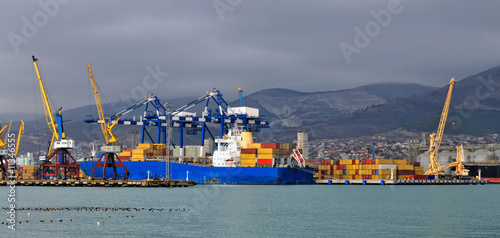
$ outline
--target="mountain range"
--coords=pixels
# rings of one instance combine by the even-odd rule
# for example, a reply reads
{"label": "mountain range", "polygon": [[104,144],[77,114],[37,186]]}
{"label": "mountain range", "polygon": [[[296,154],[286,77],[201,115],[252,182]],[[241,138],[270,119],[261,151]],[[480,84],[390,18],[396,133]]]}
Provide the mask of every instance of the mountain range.
{"label": "mountain range", "polygon": [[[302,92],[280,88],[266,89],[245,96],[245,106],[259,108],[261,113],[270,124],[270,128],[255,134],[260,141],[290,141],[294,139],[298,130],[307,131],[310,139],[341,138],[371,135],[399,128],[417,132],[430,132],[436,130],[449,86],[448,79],[443,81],[443,87],[437,88],[417,84],[387,83],[372,84],[344,90],[319,92]],[[446,133],[478,135],[500,132],[500,126],[496,123],[500,118],[500,67],[495,67],[475,75],[456,81],[453,90],[448,119]],[[65,127],[68,137],[76,140],[83,147],[87,147],[90,142],[103,142],[99,126],[82,123],[87,114],[97,115],[94,105],[64,111]],[[21,150],[30,151],[43,149],[50,137],[44,118],[27,122]],[[139,127],[129,126],[116,126],[115,133],[124,145],[137,144]],[[176,107],[189,102],[195,98],[169,99]],[[186,136],[185,144],[199,144],[199,136]],[[103,108],[112,108],[114,112],[123,109],[106,103]],[[128,117],[140,117],[143,111],[132,112]],[[240,106],[240,101],[230,102],[230,106]],[[203,105],[189,110],[201,112]],[[175,142],[178,132],[173,134]],[[455,126],[450,125],[455,121]]]}

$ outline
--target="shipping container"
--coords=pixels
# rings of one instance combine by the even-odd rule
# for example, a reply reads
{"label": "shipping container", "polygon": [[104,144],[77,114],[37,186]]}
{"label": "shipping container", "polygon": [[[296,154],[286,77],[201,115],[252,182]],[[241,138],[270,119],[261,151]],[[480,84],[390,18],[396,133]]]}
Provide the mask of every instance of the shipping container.
{"label": "shipping container", "polygon": [[261,143],[252,143],[248,145],[248,148],[255,148],[260,149],[261,147]]}
{"label": "shipping container", "polygon": [[413,175],[414,173],[414,171],[412,170],[397,170],[397,174],[400,175],[407,175],[405,176],[409,175]]}
{"label": "shipping container", "polygon": [[241,151],[242,156],[244,154],[257,154],[257,148],[242,148]]}
{"label": "shipping container", "polygon": [[273,159],[258,159],[257,162],[258,165],[272,165],[273,161]]}
{"label": "shipping container", "polygon": [[378,169],[381,170],[397,170],[397,165],[391,164],[378,164]]}
{"label": "shipping container", "polygon": [[257,154],[257,158],[260,159],[274,159],[272,158],[277,157],[272,154]]}
{"label": "shipping container", "polygon": [[408,164],[407,160],[403,160],[395,159],[393,160],[393,164],[400,165],[406,165]]}
{"label": "shipping container", "polygon": [[274,148],[279,149],[280,147],[279,148],[279,143],[260,143],[261,145],[260,149],[261,148]]}
{"label": "shipping container", "polygon": [[414,170],[414,166],[412,165],[397,165],[397,169],[400,170]]}
{"label": "shipping container", "polygon": [[375,164],[393,164],[393,160],[391,159],[376,159],[375,162]]}

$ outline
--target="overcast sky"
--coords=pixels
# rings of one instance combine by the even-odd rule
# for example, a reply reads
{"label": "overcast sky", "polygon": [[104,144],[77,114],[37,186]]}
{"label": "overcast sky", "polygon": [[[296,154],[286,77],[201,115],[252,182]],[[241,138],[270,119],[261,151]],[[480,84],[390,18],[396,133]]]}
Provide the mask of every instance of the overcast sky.
{"label": "overcast sky", "polygon": [[40,102],[40,93],[31,55],[36,56],[55,105],[67,109],[94,103],[90,88],[87,64],[91,65],[95,78],[108,101],[121,100],[133,101],[144,94],[154,93],[164,98],[191,96],[195,99],[209,89],[218,88],[228,100],[237,99],[237,88],[241,86],[246,95],[268,88],[280,87],[306,92],[339,90],[379,82],[410,82],[433,86],[445,86],[451,77],[459,79],[475,74],[499,64],[500,48],[500,1],[380,1],[300,1],[282,0],[151,1],[46,1],[12,1],[0,1],[0,31],[1,39],[0,70],[1,74],[0,113],[43,113]]}

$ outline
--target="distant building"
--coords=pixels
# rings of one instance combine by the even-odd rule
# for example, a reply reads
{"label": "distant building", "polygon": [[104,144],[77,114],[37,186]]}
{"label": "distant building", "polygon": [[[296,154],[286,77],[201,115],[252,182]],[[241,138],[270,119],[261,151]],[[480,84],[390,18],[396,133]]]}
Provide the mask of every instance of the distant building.
{"label": "distant building", "polygon": [[307,132],[302,131],[298,131],[297,136],[297,149],[302,149],[302,154],[305,159],[309,159],[308,139],[308,135]]}
{"label": "distant building", "polygon": [[19,155],[16,159],[16,164],[20,166],[27,166],[34,165],[34,158],[33,153],[29,152],[25,155]]}

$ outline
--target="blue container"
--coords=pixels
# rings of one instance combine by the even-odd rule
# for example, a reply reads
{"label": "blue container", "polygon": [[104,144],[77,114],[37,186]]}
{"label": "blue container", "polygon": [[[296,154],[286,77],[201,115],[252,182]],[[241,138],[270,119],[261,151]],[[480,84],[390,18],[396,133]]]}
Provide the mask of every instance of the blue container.
{"label": "blue container", "polygon": [[332,183],[332,181],[330,180],[328,180],[328,184],[331,185]]}
{"label": "blue container", "polygon": [[384,185],[384,180],[380,180],[380,184],[383,185]]}
{"label": "blue container", "polygon": [[435,175],[429,175],[428,178],[430,180],[434,180],[435,179]]}
{"label": "blue container", "polygon": [[343,170],[343,175],[346,175],[346,170]]}
{"label": "blue container", "polygon": [[366,185],[366,180],[362,180],[362,184],[365,185]]}
{"label": "blue container", "polygon": [[349,181],[347,180],[345,180],[345,185],[348,185],[349,183]]}
{"label": "blue container", "polygon": [[375,175],[379,175],[379,170],[377,170],[379,169],[375,170]]}

